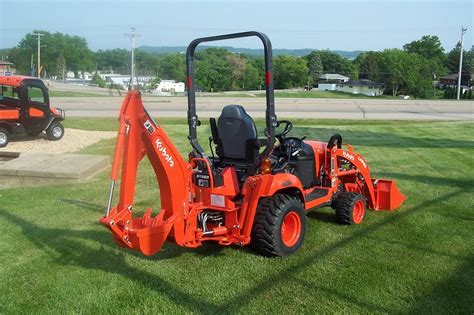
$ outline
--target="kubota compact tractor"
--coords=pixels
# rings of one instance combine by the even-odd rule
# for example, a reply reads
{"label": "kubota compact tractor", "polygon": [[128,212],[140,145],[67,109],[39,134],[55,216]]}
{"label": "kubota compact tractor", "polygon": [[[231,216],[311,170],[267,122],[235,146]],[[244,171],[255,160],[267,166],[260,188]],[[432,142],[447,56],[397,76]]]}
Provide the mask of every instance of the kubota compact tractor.
{"label": "kubota compact tractor", "polygon": [[19,76],[0,76],[0,147],[4,147],[8,144],[11,134],[18,133],[25,133],[32,136],[35,136],[46,130],[47,139],[54,141],[59,140],[64,136],[64,129],[61,123],[65,117],[65,112],[61,109],[50,106],[48,90],[42,80],[33,77]]}
{"label": "kubota compact tractor", "polygon": [[[342,138],[338,133],[325,142],[287,136],[293,127],[289,120],[278,121],[275,113],[271,42],[265,34],[256,31],[195,39],[188,47],[186,56],[187,64],[188,113],[189,139],[192,150],[187,161],[183,158],[161,126],[153,120],[143,106],[139,91],[130,91],[123,102],[119,117],[120,124],[111,175],[112,181],[106,214],[99,221],[113,232],[114,240],[121,246],[139,251],[146,255],[158,253],[166,240],[187,247],[199,247],[205,242],[216,242],[221,245],[250,245],[258,252],[267,256],[284,256],[295,252],[303,243],[306,225],[306,212],[319,207],[330,206],[336,210],[336,220],[342,224],[359,224],[363,221],[367,208],[378,210],[393,210],[400,206],[405,198],[399,191],[393,181],[372,178],[366,161],[362,156],[354,152],[352,146],[343,147]],[[211,144],[216,146],[217,157],[209,157],[198,142],[197,128],[200,124],[196,111],[194,72],[194,54],[196,46],[203,42],[255,36],[263,42],[265,55],[266,105],[266,126],[263,138],[259,138],[254,122],[241,105],[226,105],[218,119],[210,118],[210,125],[212,133]],[[138,164],[146,155],[150,161],[158,181],[161,199],[161,210],[155,217],[150,207],[142,217],[133,218],[134,206],[134,195]],[[113,192],[120,166],[122,171],[118,206],[112,207]]]}

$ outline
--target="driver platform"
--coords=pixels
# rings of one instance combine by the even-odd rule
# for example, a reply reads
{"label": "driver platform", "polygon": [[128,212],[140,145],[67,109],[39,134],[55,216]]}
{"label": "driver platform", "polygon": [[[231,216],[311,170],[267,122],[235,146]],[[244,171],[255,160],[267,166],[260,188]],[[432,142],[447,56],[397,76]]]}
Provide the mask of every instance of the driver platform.
{"label": "driver platform", "polygon": [[0,189],[16,187],[52,185],[56,184],[73,183],[79,183],[89,179],[103,170],[109,165],[109,157],[101,155],[73,154],[26,153],[0,152]]}

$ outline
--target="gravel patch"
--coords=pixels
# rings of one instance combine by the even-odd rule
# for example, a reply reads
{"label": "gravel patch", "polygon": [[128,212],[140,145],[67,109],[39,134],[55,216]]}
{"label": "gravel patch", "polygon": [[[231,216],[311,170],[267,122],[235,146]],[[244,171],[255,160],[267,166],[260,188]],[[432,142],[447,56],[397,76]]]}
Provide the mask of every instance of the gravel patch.
{"label": "gravel patch", "polygon": [[116,137],[117,133],[112,131],[90,131],[66,128],[64,136],[60,141],[50,141],[46,139],[46,135],[43,133],[34,137],[23,135],[14,136],[10,143],[4,148],[0,148],[0,152],[16,152],[23,153],[27,152],[32,153],[53,153],[57,154],[75,152],[100,141],[100,140],[114,138]]}

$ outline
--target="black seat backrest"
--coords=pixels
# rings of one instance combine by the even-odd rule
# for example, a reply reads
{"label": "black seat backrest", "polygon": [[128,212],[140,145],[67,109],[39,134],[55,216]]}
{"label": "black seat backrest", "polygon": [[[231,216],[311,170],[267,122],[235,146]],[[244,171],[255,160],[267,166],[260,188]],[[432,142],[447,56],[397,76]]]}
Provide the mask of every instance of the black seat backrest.
{"label": "black seat backrest", "polygon": [[220,157],[224,159],[245,160],[243,161],[253,162],[258,153],[258,148],[256,144],[258,136],[255,124],[252,118],[248,115],[243,107],[239,105],[226,105],[223,109],[217,123],[217,141],[215,141],[217,145],[217,152]]}

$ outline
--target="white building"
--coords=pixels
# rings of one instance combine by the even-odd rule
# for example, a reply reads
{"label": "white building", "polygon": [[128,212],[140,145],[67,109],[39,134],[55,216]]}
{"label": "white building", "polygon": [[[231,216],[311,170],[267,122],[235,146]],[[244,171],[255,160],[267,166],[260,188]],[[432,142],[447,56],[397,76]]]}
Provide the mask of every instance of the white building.
{"label": "white building", "polygon": [[179,93],[183,93],[185,90],[185,83],[181,82],[177,82],[174,80],[161,80],[159,84],[155,90],[154,90],[153,94],[159,94],[163,95],[164,94]]}
{"label": "white building", "polygon": [[88,81],[92,80],[93,74],[89,72],[81,72],[80,74],[80,78],[83,80]]}
{"label": "white building", "polygon": [[336,88],[337,91],[345,92],[355,94],[363,94],[369,96],[378,96],[383,95],[384,89],[385,88],[384,84],[371,81],[372,80],[363,79],[361,80],[350,80],[341,84],[338,84]]}
{"label": "white building", "polygon": [[328,91],[333,91],[337,90],[337,88],[338,84],[343,83],[349,81],[350,78],[339,74],[324,74],[319,77],[318,88],[321,91],[330,90]]}
{"label": "white building", "polygon": [[[110,74],[99,74],[100,77],[108,83],[106,84],[113,84],[118,85],[124,88],[128,88],[128,87],[130,83],[130,75]],[[135,85],[139,85],[143,86],[147,84],[153,77],[149,76],[136,76],[133,80],[133,84]]]}
{"label": "white building", "polygon": [[349,81],[350,78],[339,74],[324,74],[319,77],[320,82],[321,81],[328,81],[332,82],[343,83]]}
{"label": "white building", "polygon": [[8,75],[12,75],[15,71],[13,70],[15,70],[13,66],[14,66],[14,64],[10,62],[4,60],[0,60],[0,74],[3,75],[7,76]]}

